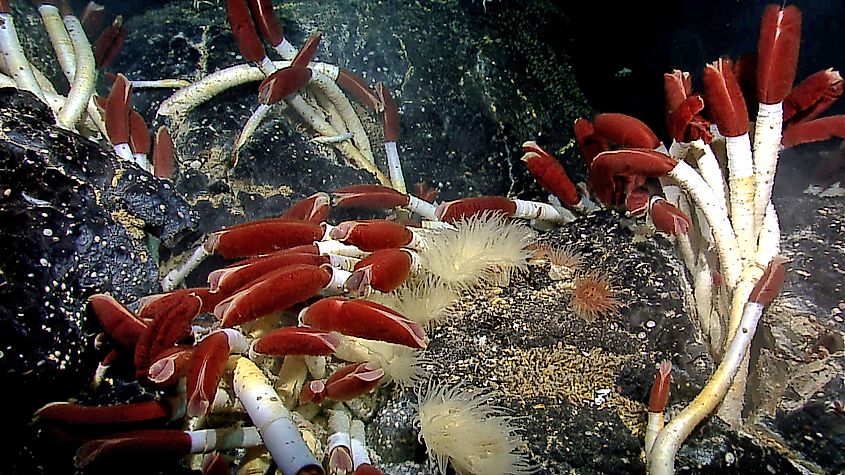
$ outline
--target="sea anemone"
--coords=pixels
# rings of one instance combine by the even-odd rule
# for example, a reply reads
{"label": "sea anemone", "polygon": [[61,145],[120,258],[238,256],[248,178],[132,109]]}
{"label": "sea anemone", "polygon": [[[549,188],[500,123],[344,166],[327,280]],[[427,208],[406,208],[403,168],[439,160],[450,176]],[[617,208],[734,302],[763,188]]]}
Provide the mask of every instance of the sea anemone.
{"label": "sea anemone", "polygon": [[430,238],[421,254],[422,265],[444,283],[455,288],[468,288],[483,282],[498,284],[506,284],[513,273],[525,269],[531,253],[527,248],[534,240],[534,233],[525,225],[509,221],[504,217],[490,213],[486,213],[461,220],[454,223],[454,228],[444,229]]}
{"label": "sea anemone", "polygon": [[544,259],[548,261],[550,266],[549,273],[549,277],[554,280],[570,280],[575,272],[579,270],[583,264],[583,255],[571,245],[564,245],[560,246],[547,243],[542,243],[535,246],[534,257],[538,259]]}
{"label": "sea anemone", "polygon": [[340,342],[336,349],[335,354],[338,358],[352,362],[375,362],[385,371],[385,381],[393,381],[403,388],[412,388],[429,377],[425,366],[433,363],[422,351],[400,345],[372,340],[367,340],[340,334],[335,334]]}
{"label": "sea anemone", "polygon": [[537,470],[528,461],[525,453],[519,450],[524,444],[512,423],[514,418],[504,415],[502,407],[486,404],[489,397],[476,390],[430,381],[428,385],[421,387],[418,393],[418,412],[415,423],[419,430],[419,439],[425,443],[429,457],[436,462],[441,473],[445,473],[449,461],[457,473],[463,475],[520,475],[533,473]]}
{"label": "sea anemone", "polygon": [[389,307],[411,320],[424,327],[430,328],[439,324],[448,316],[448,308],[459,299],[459,295],[455,290],[433,276],[423,279],[424,280],[408,282],[390,293],[374,293],[367,298]]}
{"label": "sea anemone", "polygon": [[588,321],[594,321],[599,315],[616,315],[622,303],[615,298],[615,292],[611,287],[609,277],[603,272],[596,270],[592,270],[577,275],[572,286],[570,302],[570,308],[578,315]]}

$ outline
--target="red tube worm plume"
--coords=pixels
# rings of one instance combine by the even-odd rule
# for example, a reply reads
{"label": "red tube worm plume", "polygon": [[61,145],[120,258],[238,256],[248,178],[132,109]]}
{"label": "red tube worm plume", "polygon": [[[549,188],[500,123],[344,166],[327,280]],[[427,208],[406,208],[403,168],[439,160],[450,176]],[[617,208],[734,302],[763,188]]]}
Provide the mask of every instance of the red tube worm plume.
{"label": "red tube worm plume", "polygon": [[383,475],[383,472],[369,464],[365,463],[358,466],[353,473],[353,475]]}
{"label": "red tube worm plume", "polygon": [[130,134],[129,123],[129,118],[131,107],[131,84],[122,73],[118,73],[113,84],[106,103],[105,110],[106,128],[112,145],[128,143]]}
{"label": "red tube worm plume", "polygon": [[380,368],[378,364],[370,362],[364,362],[345,366],[335,371],[327,380],[325,384],[326,397],[336,401],[345,401],[350,400],[368,393],[374,389],[385,374],[384,370]]}
{"label": "red tube worm plume", "polygon": [[649,412],[656,413],[663,413],[668,402],[670,390],[672,363],[665,359],[660,365],[650,392],[649,405]]}
{"label": "red tube worm plume", "polygon": [[845,137],[845,116],[841,115],[836,115],[792,124],[783,131],[782,144],[785,148],[792,147],[804,143],[826,140],[835,137]]}
{"label": "red tube worm plume", "polygon": [[782,8],[778,5],[772,4],[766,7],[763,15],[758,46],[757,79],[757,98],[760,103],[769,104],[775,104],[783,101],[792,87],[796,74],[801,32],[801,14],[798,8],[793,5]]}
{"label": "red tube worm plume", "polygon": [[272,0],[249,0],[249,11],[263,39],[275,47],[283,42],[283,28],[273,10]]}
{"label": "red tube worm plume", "polygon": [[314,224],[318,224],[325,221],[328,217],[330,210],[330,199],[328,194],[324,192],[317,192],[291,206],[281,217],[283,219],[308,222]]}
{"label": "red tube worm plume", "polygon": [[123,26],[123,20],[121,16],[117,16],[111,25],[105,28],[99,35],[94,43],[93,50],[97,69],[103,69],[109,66],[122,49],[128,31]]}
{"label": "red tube worm plume", "polygon": [[748,110],[738,82],[732,71],[732,63],[728,60],[723,58],[705,67],[703,76],[705,95],[710,113],[720,132],[727,137],[736,137],[748,133],[749,127]]}
{"label": "red tube worm plume", "polygon": [[753,288],[749,298],[749,302],[757,303],[765,307],[769,305],[774,298],[779,294],[785,280],[785,270],[784,263],[788,260],[781,256],[775,256],[769,263],[763,275]]}
{"label": "red tube worm plume", "polygon": [[9,0],[0,0],[0,13],[6,14],[10,13],[10,11]]}
{"label": "red tube worm plume", "polygon": [[570,206],[576,206],[580,201],[580,196],[577,189],[566,173],[564,168],[556,158],[532,141],[527,141],[521,145],[525,153],[521,159],[542,188],[556,196],[561,202]]}
{"label": "red tube worm plume", "polygon": [[372,252],[380,249],[397,248],[410,245],[414,237],[413,233],[405,226],[399,223],[381,220],[362,220],[358,221],[347,221],[341,223],[330,231],[330,238],[353,245],[366,252]]}
{"label": "red tube worm plume", "polygon": [[329,283],[331,277],[329,273],[322,268],[309,265],[298,264],[285,267],[268,274],[248,287],[223,301],[215,307],[214,314],[221,322],[222,327],[227,328],[254,320],[268,314],[285,310],[296,304],[314,296]]}
{"label": "red tube worm plume", "polygon": [[143,333],[147,330],[147,325],[136,317],[135,315],[112,297],[106,294],[95,294],[89,298],[90,305],[98,320],[106,333],[118,343],[121,347],[132,349],[140,338]]}
{"label": "red tube worm plume", "polygon": [[230,354],[228,338],[225,332],[218,331],[210,334],[197,345],[193,352],[186,377],[187,389],[187,415],[191,417],[199,417],[207,414],[215,395],[217,387],[224,372],[226,363]]}
{"label": "red tube worm plume", "polygon": [[277,356],[298,355],[309,356],[332,355],[340,343],[339,338],[330,332],[306,327],[283,327],[266,334],[257,341],[252,349],[258,353]]}
{"label": "red tube worm plume", "polygon": [[143,118],[138,112],[131,110],[129,117],[130,140],[129,143],[133,153],[146,155],[149,153],[151,142],[149,130],[146,123]]}
{"label": "red tube worm plume", "polygon": [[174,170],[174,146],[171,135],[166,127],[162,126],[157,129],[155,135],[154,146],[152,159],[154,175],[161,178],[171,178]]}
{"label": "red tube worm plume", "polygon": [[602,152],[595,158],[590,168],[590,174],[602,174],[608,176],[628,176],[659,177],[671,171],[677,163],[670,157],[657,151],[640,149],[625,149]]}
{"label": "red tube worm plume", "polygon": [[576,276],[573,286],[570,302],[570,307],[574,313],[587,321],[594,321],[599,315],[616,315],[621,304],[615,297],[609,278],[605,273],[597,270],[592,270]]}
{"label": "red tube worm plume", "polygon": [[397,142],[400,134],[400,126],[398,109],[395,102],[390,93],[388,88],[383,83],[379,82],[376,86],[376,92],[383,106],[383,129],[385,142]]}
{"label": "red tube worm plume", "polygon": [[660,146],[660,141],[651,129],[643,122],[638,119],[628,115],[619,113],[603,113],[596,116],[593,121],[593,126],[596,133],[610,142],[626,147],[653,149]]}
{"label": "red tube worm plume", "polygon": [[392,188],[387,187],[380,185],[365,184],[361,185],[354,185],[338,189],[333,192],[335,206],[342,207],[354,207],[368,209],[385,209],[403,206],[407,206],[409,202],[409,197]]}
{"label": "red tube worm plume", "polygon": [[690,218],[677,208],[663,198],[655,195],[650,201],[649,208],[651,218],[656,228],[662,232],[672,235],[687,234],[691,224]]}
{"label": "red tube worm plume", "polygon": [[255,63],[261,63],[266,56],[266,52],[257,32],[245,0],[227,0],[226,6],[227,12],[227,18],[233,34],[241,53],[246,59]]}
{"label": "red tube worm plume", "polygon": [[404,283],[408,276],[413,262],[413,258],[408,250],[392,248],[378,250],[356,263],[354,271],[345,283],[346,289],[359,294],[364,293],[370,288],[386,293],[394,290]]}
{"label": "red tube worm plume", "polygon": [[427,344],[425,334],[421,327],[388,307],[361,299],[350,300],[340,297],[328,297],[320,300],[304,310],[300,315],[300,319],[303,324],[328,331],[337,331],[346,335],[398,344],[416,348],[425,348]]}
{"label": "red tube worm plume", "polygon": [[291,62],[291,67],[308,67],[309,63],[313,60],[319,46],[321,39],[321,32],[316,32],[309,37],[301,48]]}
{"label": "red tube worm plume", "polygon": [[149,381],[158,387],[166,387],[177,383],[183,377],[187,374],[195,346],[176,346],[165,350],[160,354],[155,357],[147,372],[147,377]]}
{"label": "red tube worm plume", "polygon": [[194,294],[190,294],[171,299],[167,302],[168,306],[157,314],[147,330],[141,337],[135,347],[134,359],[137,378],[143,379],[147,373],[153,358],[164,350],[173,346],[179,341],[191,335],[191,322],[199,313],[202,303],[201,299]]}
{"label": "red tube worm plume", "polygon": [[320,404],[325,400],[326,392],[325,381],[319,380],[313,380],[303,385],[300,395],[300,404],[305,404],[309,403]]}
{"label": "red tube worm plume", "polygon": [[651,197],[649,191],[644,187],[638,187],[629,191],[625,195],[625,208],[628,215],[634,217],[641,217],[645,216],[649,208],[650,199]]}
{"label": "red tube worm plume", "polygon": [[172,418],[173,410],[166,403],[154,400],[144,402],[102,406],[86,406],[64,402],[56,402],[48,404],[37,410],[34,415],[34,420],[39,423],[47,425],[61,424],[73,427],[113,426],[121,424],[132,424],[142,422],[163,421]]}
{"label": "red tube worm plume", "polygon": [[104,28],[105,14],[105,8],[101,5],[89,0],[82,14],[80,20],[87,37],[92,41],[101,33]]}
{"label": "red tube worm plume", "polygon": [[296,253],[284,251],[278,253],[242,261],[222,269],[216,270],[209,274],[208,278],[209,288],[212,293],[224,295],[224,299],[238,291],[243,290],[254,282],[270,273],[292,265],[302,264],[318,267],[329,262],[328,257],[310,253]]}
{"label": "red tube worm plume", "polygon": [[312,73],[310,69],[306,67],[290,67],[280,69],[271,74],[260,83],[258,99],[261,104],[268,105],[274,104],[291,95],[300,89],[304,88],[310,80]]}
{"label": "red tube worm plume", "polygon": [[204,246],[209,253],[215,253],[227,259],[256,256],[270,253],[280,250],[308,244],[321,240],[324,232],[320,225],[304,222],[291,221],[282,219],[266,219],[239,224],[211,234],[205,241]]}
{"label": "red tube worm plume", "polygon": [[582,155],[584,158],[588,168],[591,164],[593,159],[600,153],[609,149],[607,140],[596,133],[593,124],[588,119],[580,118],[574,122],[574,129],[576,140]]}
{"label": "red tube worm plume", "polygon": [[701,139],[708,143],[713,139],[709,131],[709,123],[699,115],[704,107],[704,100],[698,95],[692,95],[689,74],[675,69],[672,73],[664,73],[664,91],[666,99],[666,115],[667,129],[674,140],[678,142],[688,142]]}
{"label": "red tube worm plume", "polygon": [[336,80],[337,84],[345,91],[349,93],[364,105],[368,107],[374,112],[378,113],[382,111],[384,107],[381,101],[371,88],[366,84],[362,78],[353,72],[341,67],[338,72]]}
{"label": "red tube worm plume", "polygon": [[228,463],[224,457],[218,453],[214,452],[206,455],[203,459],[203,462],[201,468],[203,475],[230,475],[231,473]]}
{"label": "red tube worm plume", "polygon": [[792,123],[815,119],[820,114],[829,108],[843,93],[843,81],[839,72],[830,68],[810,75],[792,89],[784,101],[784,121]]}
{"label": "red tube worm plume", "polygon": [[483,197],[469,198],[448,202],[441,203],[438,207],[436,213],[437,217],[442,221],[449,223],[468,218],[484,213],[489,213],[493,215],[511,216],[516,210],[516,206],[514,202],[506,197],[498,196],[481,196]]}
{"label": "red tube worm plume", "polygon": [[85,443],[77,450],[75,461],[77,468],[88,468],[87,469],[123,466],[127,463],[140,463],[151,464],[174,460],[184,456],[191,452],[192,441],[190,435],[184,431],[162,429],[131,432],[116,435],[112,438],[95,440]]}

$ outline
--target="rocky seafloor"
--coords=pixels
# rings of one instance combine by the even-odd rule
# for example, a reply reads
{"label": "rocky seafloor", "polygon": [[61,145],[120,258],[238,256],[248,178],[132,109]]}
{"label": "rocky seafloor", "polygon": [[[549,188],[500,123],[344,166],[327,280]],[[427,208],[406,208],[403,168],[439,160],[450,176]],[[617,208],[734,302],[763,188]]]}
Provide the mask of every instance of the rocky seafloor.
{"label": "rocky seafloor", "polygon": [[[351,168],[330,146],[310,142],[311,133],[287,112],[277,112],[242,150],[237,168],[229,169],[231,145],[255,104],[255,84],[229,90],[194,111],[173,130],[179,160],[173,180],[160,180],[117,160],[108,150],[54,125],[49,112],[29,95],[0,90],[0,235],[8,248],[0,261],[0,373],[10,401],[7,423],[16,437],[2,448],[9,473],[66,473],[71,471],[72,449],[58,446],[29,422],[32,412],[46,402],[76,398],[89,403],[126,402],[151,396],[117,371],[111,383],[92,393],[87,386],[102,352],[93,345],[98,326],[84,303],[92,293],[109,292],[127,303],[158,290],[161,271],[209,232],[237,222],[277,215],[293,202],[312,193],[374,180],[365,172]],[[714,367],[692,307],[687,276],[669,241],[657,236],[639,240],[621,215],[606,210],[542,235],[544,241],[571,245],[583,253],[586,267],[609,272],[622,305],[618,315],[586,321],[571,311],[567,294],[538,264],[506,285],[464,296],[446,321],[430,333],[429,369],[434,380],[490,390],[495,402],[519,418],[527,458],[545,473],[644,473],[642,438],[648,392],[659,360],[669,358],[674,365],[669,417],[694,397]],[[343,65],[373,82],[384,81],[395,94],[403,123],[400,147],[408,183],[423,181],[439,188],[441,200],[495,193],[543,198],[519,159],[523,140],[536,139],[582,178],[584,172],[567,124],[591,112],[574,79],[559,27],[568,21],[556,4],[543,2],[362,2],[340,1],[277,5],[291,42],[300,44],[314,31],[324,32],[318,59]],[[763,318],[752,352],[756,362],[749,377],[745,427],[735,431],[714,416],[694,431],[677,456],[678,473],[835,473],[845,470],[843,420],[834,403],[845,398],[843,339],[843,198],[804,195],[801,191],[818,179],[802,170],[798,160],[817,160],[824,152],[812,147],[783,157],[775,196],[783,231],[782,253],[790,259],[786,289]],[[194,78],[242,61],[226,25],[223,4],[175,2],[127,20],[127,45],[112,68],[133,79]],[[376,462],[388,473],[435,473],[412,425],[414,393],[390,386],[368,401],[367,436]],[[154,112],[171,91],[136,91],[132,101],[152,126],[167,123]],[[375,145],[380,135],[378,118],[359,108]],[[29,35],[41,62],[51,71],[42,36]],[[218,260],[209,261],[190,277],[189,284],[198,286]],[[331,221],[345,220],[351,213],[335,210]],[[16,8],[34,27],[31,9]]]}

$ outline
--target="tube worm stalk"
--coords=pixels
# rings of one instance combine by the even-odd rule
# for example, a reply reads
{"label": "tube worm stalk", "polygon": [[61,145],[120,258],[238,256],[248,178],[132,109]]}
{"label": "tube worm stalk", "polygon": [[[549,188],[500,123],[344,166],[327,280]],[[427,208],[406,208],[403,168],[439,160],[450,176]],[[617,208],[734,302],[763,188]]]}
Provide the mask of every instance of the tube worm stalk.
{"label": "tube worm stalk", "polygon": [[57,6],[45,2],[38,6],[38,11],[41,16],[44,26],[50,38],[55,53],[64,74],[69,83],[72,83],[76,70],[76,62],[73,44],[60,14]]}
{"label": "tube worm stalk", "polygon": [[371,465],[371,462],[366,445],[364,426],[363,421],[356,419],[351,421],[350,425],[351,445],[352,457],[356,471],[363,465]]}
{"label": "tube worm stalk", "polygon": [[348,412],[341,403],[329,411],[328,430],[328,437],[326,449],[329,455],[328,467],[332,474],[339,470],[342,473],[348,473],[354,470],[353,458],[351,453],[350,416]]}
{"label": "tube worm stalk", "polygon": [[187,261],[180,266],[172,270],[163,278],[161,283],[162,287],[165,291],[172,291],[183,282],[185,278],[203,262],[211,253],[204,248],[206,247],[200,244],[194,251]]}
{"label": "tube worm stalk", "polygon": [[648,417],[644,444],[645,448],[646,460],[656,438],[660,431],[664,426],[664,417],[663,413],[668,402],[671,379],[671,374],[672,364],[668,361],[663,361],[660,365],[653,384],[650,394]]}
{"label": "tube worm stalk", "polygon": [[255,425],[258,429],[265,444],[281,472],[286,475],[324,474],[321,466],[306,444],[299,432],[290,412],[284,407],[279,396],[259,368],[249,359],[241,357],[237,361],[234,373],[235,392]]}
{"label": "tube worm stalk", "polygon": [[59,122],[69,128],[73,128],[79,121],[88,106],[89,101],[94,92],[97,74],[94,56],[92,49],[81,22],[74,14],[64,14],[62,19],[73,46],[76,67],[67,101],[59,114]]}
{"label": "tube worm stalk", "polygon": [[231,153],[232,161],[232,165],[233,169],[237,164],[240,150],[245,144],[255,133],[258,127],[265,119],[275,105],[265,104],[259,104],[248,119],[236,140]]}
{"label": "tube worm stalk", "polygon": [[692,431],[724,398],[743,360],[746,356],[764,309],[779,292],[784,278],[783,260],[776,258],[769,265],[763,276],[754,287],[748,301],[745,305],[739,328],[727,349],[719,366],[696,398],[669,422],[659,434],[650,453],[647,472],[651,475],[674,475],[674,461],[677,451]]}
{"label": "tube worm stalk", "polygon": [[755,193],[753,203],[753,216],[755,227],[758,231],[762,225],[766,209],[770,201],[782,136],[783,122],[783,102],[772,104],[760,103],[756,121],[754,141]]}
{"label": "tube worm stalk", "polygon": [[315,63],[311,68],[314,73],[312,77],[312,84],[322,91],[331,101],[335,106],[339,114],[352,134],[356,145],[364,156],[374,162],[370,141],[363,127],[363,124],[346,96],[341,90],[336,82],[339,72],[339,68],[335,66],[324,63]]}
{"label": "tube worm stalk", "polygon": [[178,79],[161,79],[157,80],[135,80],[131,81],[133,89],[142,89],[165,88],[170,88],[177,89],[189,86],[191,82],[186,80]]}
{"label": "tube worm stalk", "polygon": [[8,2],[0,10],[0,53],[2,53],[4,62],[7,70],[14,80],[19,89],[30,91],[38,97],[42,102],[46,102],[40,86],[39,86],[29,62],[26,57],[20,43],[11,13],[9,11]]}
{"label": "tube worm stalk", "polygon": [[696,205],[700,208],[711,228],[719,258],[722,273],[729,288],[733,289],[739,280],[741,265],[738,243],[726,212],[719,204],[712,190],[694,169],[681,160],[668,174],[684,189]]}

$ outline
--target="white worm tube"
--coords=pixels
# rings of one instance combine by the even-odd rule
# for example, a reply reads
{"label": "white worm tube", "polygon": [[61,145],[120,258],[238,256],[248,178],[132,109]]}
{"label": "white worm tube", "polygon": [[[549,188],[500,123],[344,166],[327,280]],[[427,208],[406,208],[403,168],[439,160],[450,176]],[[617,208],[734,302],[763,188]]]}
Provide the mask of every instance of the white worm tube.
{"label": "white worm tube", "polygon": [[282,403],[280,398],[260,369],[249,359],[241,357],[237,361],[234,372],[234,385],[236,394],[260,433],[265,445],[270,452],[280,471],[285,475],[298,475],[301,471],[315,468],[322,472],[319,463],[304,441],[291,414]]}
{"label": "white worm tube", "polygon": [[750,259],[753,255],[756,242],[756,238],[754,222],[754,198],[755,194],[754,167],[749,136],[747,133],[736,137],[726,137],[726,142],[728,161],[730,205],[730,218],[737,237],[740,253],[744,260]]}
{"label": "white worm tube", "polygon": [[783,123],[783,102],[775,104],[760,104],[756,121],[754,143],[754,160],[756,189],[754,199],[754,213],[755,233],[760,231],[771,197],[781,140]]}
{"label": "white worm tube", "polygon": [[24,90],[29,91],[36,95],[43,103],[45,100],[21,45],[15,28],[13,18],[10,13],[0,13],[0,54],[2,54],[4,63],[7,70],[14,80],[18,88]]}
{"label": "white worm tube", "polygon": [[58,121],[69,128],[74,128],[87,108],[89,101],[94,93],[97,74],[93,52],[80,20],[70,13],[62,18],[69,37],[73,45],[76,69],[66,103],[59,113]]}

